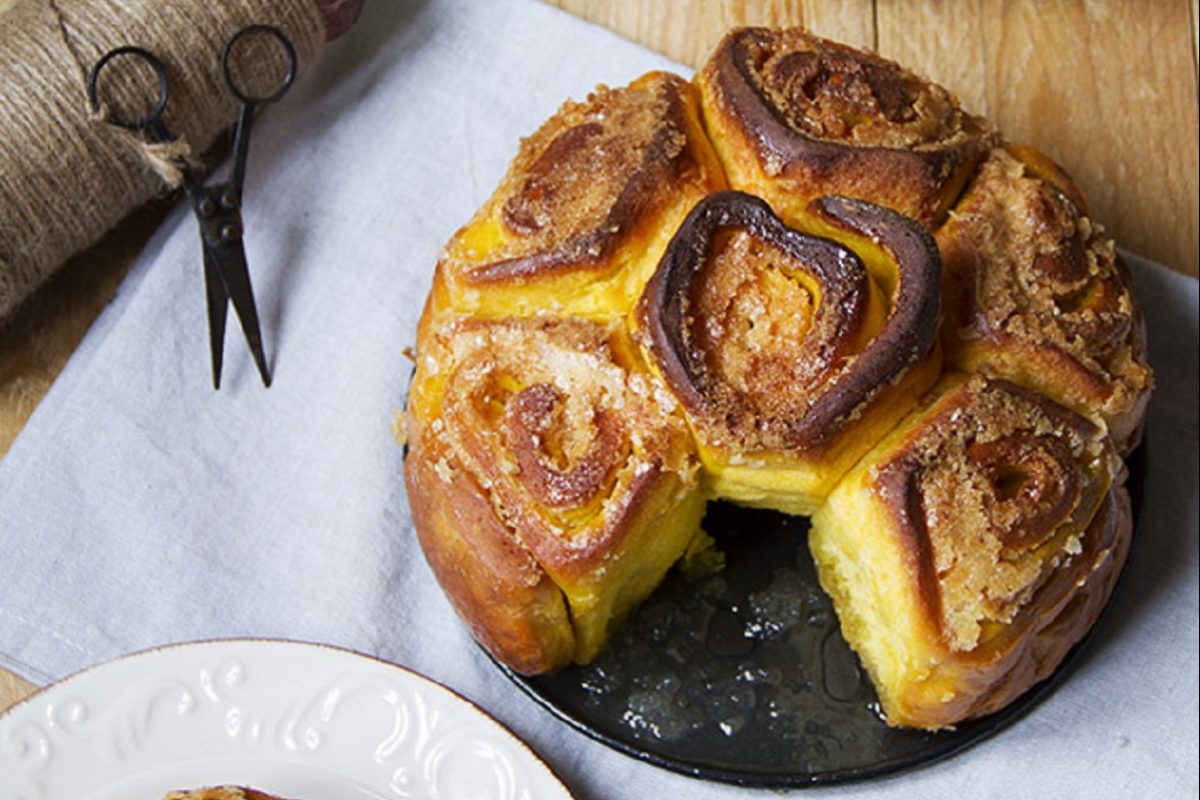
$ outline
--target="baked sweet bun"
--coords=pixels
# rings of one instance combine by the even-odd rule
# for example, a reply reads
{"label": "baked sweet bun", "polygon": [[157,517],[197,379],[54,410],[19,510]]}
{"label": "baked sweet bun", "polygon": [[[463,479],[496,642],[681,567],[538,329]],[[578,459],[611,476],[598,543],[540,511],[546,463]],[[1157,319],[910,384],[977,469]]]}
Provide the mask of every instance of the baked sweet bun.
{"label": "baked sweet bun", "polygon": [[1122,459],[1138,440],[1151,383],[1141,319],[1124,264],[1088,216],[1083,195],[1058,166],[1031,148],[1011,146],[943,89],[884,59],[794,30],[741,29],[730,32],[693,82],[661,72],[565,105],[522,145],[499,189],[442,252],[418,331],[416,369],[408,400],[405,477],[417,535],[435,575],[479,642],[500,661],[528,675],[588,661],[674,564],[711,544],[700,525],[711,498],[814,516],[810,546],[845,633],[875,682],[889,724],[937,729],[998,710],[1055,669],[1107,602],[1129,546],[1130,510]]}
{"label": "baked sweet bun", "polygon": [[423,550],[455,605],[497,657],[523,672],[541,672],[593,657],[607,636],[608,626],[649,594],[697,534],[704,504],[694,446],[674,398],[645,370],[630,338],[619,323],[532,317],[500,320],[450,318],[422,333],[420,359],[409,403],[408,493]]}
{"label": "baked sweet bun", "polygon": [[283,800],[281,798],[251,789],[243,787],[229,786],[222,786],[172,792],[167,794],[163,800]]}
{"label": "baked sweet bun", "polygon": [[907,417],[845,476],[813,519],[809,540],[823,588],[832,596],[843,633],[871,675],[889,722],[934,729],[999,709],[1049,672],[1092,625],[1123,563],[1132,531],[1127,493],[1115,483],[1123,467],[1103,429],[1044,396],[999,380],[950,372],[917,410]]}
{"label": "baked sweet bun", "polygon": [[1133,295],[1129,269],[1099,226],[1090,220],[1082,193],[1056,163],[1030,147],[994,150],[937,236],[943,257],[946,287],[944,338],[948,362],[963,369],[982,369],[1035,388],[1085,414],[1100,415],[1124,454],[1138,444],[1152,381],[1146,358],[1145,326]]}
{"label": "baked sweet bun", "polygon": [[[784,224],[764,201],[743,193],[723,191],[698,203],[677,231],[641,298],[636,325],[648,346],[649,359],[682,404],[696,437],[713,493],[737,503],[811,515],[840,476],[899,419],[936,378],[940,368],[936,329],[940,291],[939,259],[932,238],[917,223],[885,208],[847,198],[827,197],[813,201],[805,212],[809,228],[837,239],[802,233]],[[893,290],[884,295],[872,273]]]}
{"label": "baked sweet bun", "polygon": [[723,39],[696,79],[701,91],[705,123],[733,186],[767,199],[784,217],[789,219],[815,197],[834,194],[863,199],[892,208],[929,226],[939,222],[995,139],[984,120],[964,112],[949,92],[878,56],[819,38],[799,29],[746,28],[733,31]]}
{"label": "baked sweet bun", "polygon": [[611,315],[629,310],[675,229],[693,205],[709,193],[725,187],[723,173],[702,130],[695,89],[680,77],[666,73],[650,73],[622,89],[599,88],[583,103],[568,102],[533,135],[524,140],[502,184],[469,224],[455,234],[438,263],[435,288],[441,302],[460,312],[495,316],[553,311],[563,314]]}

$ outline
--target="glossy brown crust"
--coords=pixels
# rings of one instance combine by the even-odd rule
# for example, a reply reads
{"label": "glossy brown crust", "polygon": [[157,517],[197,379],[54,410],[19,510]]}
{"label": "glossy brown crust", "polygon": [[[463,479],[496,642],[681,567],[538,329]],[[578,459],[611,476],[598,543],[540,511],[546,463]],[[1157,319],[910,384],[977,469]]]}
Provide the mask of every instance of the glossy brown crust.
{"label": "glossy brown crust", "polygon": [[463,280],[477,285],[568,269],[604,268],[616,247],[679,192],[682,184],[708,182],[707,167],[696,158],[686,112],[693,88],[677,76],[659,72],[621,89],[600,88],[584,103],[567,103],[531,137],[524,140],[509,172],[493,199],[510,241],[481,263],[452,264]]}
{"label": "glossy brown crust", "polygon": [[873,464],[877,497],[891,509],[908,567],[918,586],[924,615],[934,623],[950,651],[967,653],[987,644],[987,630],[994,624],[1010,625],[1047,573],[1047,559],[1078,546],[1061,541],[1046,552],[1047,544],[1067,531],[1084,531],[1113,479],[1118,463],[1103,429],[1049,399],[1011,383],[974,376],[938,400],[936,407],[884,461]]}
{"label": "glossy brown crust", "polygon": [[993,152],[937,237],[945,263],[946,314],[943,338],[948,361],[966,368],[980,368],[1028,385],[1078,409],[1099,414],[1109,426],[1121,452],[1129,452],[1138,441],[1152,382],[1146,356],[1144,324],[1133,295],[1128,267],[1086,215],[1080,192],[1056,164],[1030,148]]}
{"label": "glossy brown crust", "polygon": [[569,663],[575,651],[575,639],[564,597],[514,531],[497,515],[490,498],[452,453],[420,424],[415,436],[410,432],[409,451],[405,463],[405,482],[418,539],[427,560],[447,596],[478,642],[497,658],[522,674],[535,674],[549,671]]}
{"label": "glossy brown crust", "polygon": [[[893,211],[860,200],[838,197],[824,197],[812,202],[809,207],[825,222],[850,234],[864,235],[889,254],[896,267],[896,286],[889,300],[891,308],[882,329],[862,351],[837,385],[836,393],[826,394],[813,410],[843,424],[857,413],[850,398],[858,397],[858,408],[868,405],[886,386],[896,383],[914,364],[928,356],[936,344],[941,302],[941,259],[933,239],[921,226]],[[845,394],[846,400],[836,399],[835,394]]]}
{"label": "glossy brown crust", "polygon": [[895,209],[930,226],[937,222],[995,138],[981,119],[964,113],[950,94],[893,63],[868,52],[825,41],[797,29],[742,28],[727,34],[698,76],[709,130],[728,150],[755,164],[758,173],[780,183],[781,190],[806,197],[835,194],[860,198]]}
{"label": "glossy brown crust", "polygon": [[[929,354],[936,344],[939,301],[940,262],[933,241],[920,226],[887,209],[847,198],[823,198],[812,203],[813,212],[831,226],[871,239],[891,255],[899,268],[892,310],[881,330],[862,347],[869,278],[859,256],[835,241],[798,232],[784,224],[763,201],[737,191],[712,194],[693,209],[670,243],[639,304],[639,319],[657,364],[668,384],[692,414],[744,451],[778,450],[817,453],[831,446],[887,386],[898,380],[912,365]],[[786,269],[805,272],[818,283],[820,297],[809,332],[791,347],[794,372],[770,391],[770,404],[755,396],[720,383],[699,343],[705,338],[694,329],[707,321],[697,318],[697,291],[711,269],[718,238],[737,230],[768,246],[788,260]],[[782,266],[768,257],[763,266]]]}
{"label": "glossy brown crust", "polygon": [[[649,336],[651,350],[666,381],[691,412],[727,429],[726,436],[740,438],[744,447],[761,443],[743,440],[769,429],[774,420],[762,420],[760,408],[745,409],[747,398],[716,384],[719,378],[710,374],[708,357],[699,347],[694,308],[698,285],[710,269],[718,235],[734,230],[743,231],[755,240],[767,244],[787,258],[786,268],[806,271],[820,283],[823,293],[805,344],[814,353],[808,368],[822,377],[839,366],[850,353],[849,346],[864,324],[868,275],[858,257],[833,241],[801,234],[783,224],[763,201],[739,192],[712,194],[693,209],[677,232],[639,302],[640,323]],[[832,420],[818,419],[807,429],[788,426],[771,437],[776,447],[797,447],[808,442]],[[802,409],[796,409],[787,419],[802,425],[805,420]],[[813,380],[806,374],[798,390],[803,392]]]}

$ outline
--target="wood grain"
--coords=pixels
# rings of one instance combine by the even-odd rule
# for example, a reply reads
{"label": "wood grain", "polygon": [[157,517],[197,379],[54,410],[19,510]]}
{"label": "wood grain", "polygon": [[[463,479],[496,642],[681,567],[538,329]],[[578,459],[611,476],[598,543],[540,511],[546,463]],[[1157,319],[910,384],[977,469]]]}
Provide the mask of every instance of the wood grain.
{"label": "wood grain", "polygon": [[841,0],[827,3],[768,0],[716,3],[699,0],[547,0],[689,65],[697,66],[728,27],[741,24],[801,24],[822,35],[873,48],[949,87],[972,110],[988,115],[1011,140],[1034,144],[1061,162],[1083,188],[1097,217],[1119,244],[1193,277],[1200,272],[1200,194],[1197,99],[1198,65],[1197,0],[1049,0],[964,0],[952,3],[933,0]]}
{"label": "wood grain", "polygon": [[67,262],[63,269],[29,298],[12,318],[0,325],[0,458],[5,454],[96,318],[117,291],[126,273],[169,208],[165,202],[157,202],[137,211],[90,249]]}
{"label": "wood grain", "polygon": [[868,0],[739,0],[732,2],[716,2],[702,0],[548,0],[551,4],[622,34],[681,63],[696,66],[704,60],[721,37],[729,28],[744,25],[804,25],[819,34],[860,46],[874,47],[875,31],[873,1]]}
{"label": "wood grain", "polygon": [[0,713],[36,690],[36,686],[0,668]]}
{"label": "wood grain", "polygon": [[1083,188],[1095,216],[1120,245],[1194,276],[1200,268],[1200,152],[1198,148],[1197,84],[1192,15],[1188,0],[1086,2],[1082,0],[934,3],[877,0],[878,51],[952,88],[967,107],[987,115],[1011,141],[1034,144],[1060,162]]}

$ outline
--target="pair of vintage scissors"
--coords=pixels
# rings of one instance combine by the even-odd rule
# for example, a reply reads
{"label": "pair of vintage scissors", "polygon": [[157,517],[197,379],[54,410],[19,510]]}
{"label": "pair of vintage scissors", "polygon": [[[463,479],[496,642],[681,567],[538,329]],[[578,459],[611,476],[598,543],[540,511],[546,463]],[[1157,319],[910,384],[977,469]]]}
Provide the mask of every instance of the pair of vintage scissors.
{"label": "pair of vintage scissors", "polygon": [[[219,389],[228,305],[232,303],[264,385],[269,387],[271,379],[263,347],[258,315],[252,291],[243,239],[242,194],[250,134],[256,107],[278,100],[293,83],[297,63],[294,47],[279,29],[268,25],[250,25],[238,31],[225,45],[221,61],[224,79],[229,91],[241,104],[234,136],[234,160],[231,179],[207,186],[186,163],[180,163],[184,186],[199,224],[203,246],[205,279],[214,389]],[[124,129],[144,133],[160,144],[175,140],[164,124],[163,117],[169,95],[167,72],[161,60],[145,49],[132,45],[109,50],[93,67],[88,80],[88,98],[94,112],[99,112],[98,85],[101,72],[116,59],[124,57],[141,60],[152,68],[158,79],[158,99],[150,112],[138,119],[109,115],[105,121]],[[229,62],[235,46],[245,38],[259,36],[271,37],[281,45],[287,64],[286,75],[266,93],[256,94],[244,90],[235,78]]]}

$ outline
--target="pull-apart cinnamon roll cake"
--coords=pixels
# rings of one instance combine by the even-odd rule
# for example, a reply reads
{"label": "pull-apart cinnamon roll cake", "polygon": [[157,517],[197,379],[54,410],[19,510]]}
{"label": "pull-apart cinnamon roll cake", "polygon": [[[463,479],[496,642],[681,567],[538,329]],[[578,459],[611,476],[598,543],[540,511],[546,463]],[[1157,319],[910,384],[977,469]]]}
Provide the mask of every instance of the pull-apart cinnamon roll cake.
{"label": "pull-apart cinnamon roll cake", "polygon": [[515,670],[534,674],[593,659],[615,627],[684,555],[704,547],[703,505],[714,498],[814,517],[809,544],[849,642],[874,680],[888,723],[935,729],[998,710],[1051,672],[1099,616],[1123,564],[1132,526],[1121,458],[1137,444],[1151,383],[1141,318],[1125,267],[1065,171],[1032,148],[1010,145],[945,90],[884,59],[794,30],[742,29],[731,32],[692,82],[660,72],[566,105],[526,140],[494,196],[445,246],[418,331],[417,366],[408,401],[406,482],[418,537],[435,575],[480,644]]}

